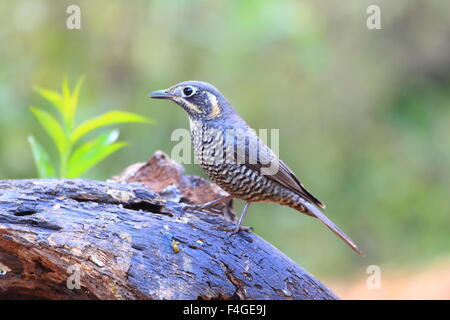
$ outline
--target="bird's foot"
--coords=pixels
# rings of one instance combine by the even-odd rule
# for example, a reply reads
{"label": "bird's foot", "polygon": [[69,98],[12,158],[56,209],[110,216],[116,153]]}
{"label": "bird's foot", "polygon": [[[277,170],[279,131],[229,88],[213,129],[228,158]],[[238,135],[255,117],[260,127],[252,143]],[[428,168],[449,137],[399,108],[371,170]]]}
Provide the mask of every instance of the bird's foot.
{"label": "bird's foot", "polygon": [[223,231],[227,231],[231,232],[230,236],[232,236],[240,232],[241,231],[249,232],[253,232],[253,228],[252,227],[244,226],[234,226],[229,228],[225,227],[219,227],[219,229]]}
{"label": "bird's foot", "polygon": [[182,210],[188,210],[186,209],[205,211],[211,212],[217,214],[223,214],[222,210],[217,209],[217,205],[224,202],[231,200],[232,200],[232,196],[227,196],[220,198],[201,204],[197,204],[185,205]]}
{"label": "bird's foot", "polygon": [[212,206],[206,205],[185,205],[183,208],[183,210],[189,210],[187,209],[194,210],[205,211],[217,214],[222,214],[222,211],[217,209],[217,208]]}

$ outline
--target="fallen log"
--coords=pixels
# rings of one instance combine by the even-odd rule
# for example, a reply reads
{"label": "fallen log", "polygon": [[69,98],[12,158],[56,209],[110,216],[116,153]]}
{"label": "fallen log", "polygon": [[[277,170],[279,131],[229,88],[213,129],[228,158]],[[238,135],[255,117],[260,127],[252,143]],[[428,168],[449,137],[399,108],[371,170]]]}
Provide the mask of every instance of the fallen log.
{"label": "fallen log", "polygon": [[[14,180],[0,181],[0,299],[259,299],[337,299],[335,295],[315,278],[270,244],[252,232],[241,232],[232,236],[225,230],[234,224],[234,215],[228,204],[224,209],[224,215],[190,209],[185,202],[202,202],[223,192],[201,178],[184,176],[181,168],[161,153],[157,153],[151,160],[127,170],[111,182],[106,182],[78,179],[46,180]],[[175,174],[176,179],[166,179]]]}

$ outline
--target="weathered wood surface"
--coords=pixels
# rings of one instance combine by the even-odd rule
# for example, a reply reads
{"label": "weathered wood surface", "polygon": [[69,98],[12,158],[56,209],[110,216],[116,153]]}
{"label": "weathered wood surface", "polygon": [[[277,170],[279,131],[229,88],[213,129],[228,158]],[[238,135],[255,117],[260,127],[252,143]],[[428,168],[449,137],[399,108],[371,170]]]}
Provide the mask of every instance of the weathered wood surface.
{"label": "weathered wood surface", "polygon": [[[233,236],[220,228],[229,227],[234,223],[228,218],[217,214],[192,210],[182,210],[187,204],[177,201],[169,200],[137,183],[123,184],[76,179],[72,180],[28,180],[0,181],[0,298],[97,299],[336,299],[335,295],[317,280],[274,247],[253,233],[241,232]],[[75,265],[80,269],[81,289],[69,289],[66,283]]]}

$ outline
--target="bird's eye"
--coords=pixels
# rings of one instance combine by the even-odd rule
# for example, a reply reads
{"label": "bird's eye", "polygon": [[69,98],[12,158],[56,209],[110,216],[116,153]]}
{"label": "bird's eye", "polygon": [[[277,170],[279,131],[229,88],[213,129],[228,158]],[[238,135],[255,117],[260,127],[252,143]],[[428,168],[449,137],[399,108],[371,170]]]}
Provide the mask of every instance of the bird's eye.
{"label": "bird's eye", "polygon": [[191,97],[195,92],[194,88],[188,86],[188,87],[183,88],[182,92],[185,97]]}

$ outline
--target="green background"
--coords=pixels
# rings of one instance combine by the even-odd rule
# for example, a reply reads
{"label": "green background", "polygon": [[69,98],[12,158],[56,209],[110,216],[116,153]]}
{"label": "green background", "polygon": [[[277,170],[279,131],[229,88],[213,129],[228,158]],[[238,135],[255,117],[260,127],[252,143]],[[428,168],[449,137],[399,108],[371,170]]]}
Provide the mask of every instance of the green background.
{"label": "green background", "polygon": [[[175,142],[169,141],[173,129],[188,127],[186,114],[175,105],[148,99],[146,93],[189,79],[208,81],[218,87],[253,128],[280,128],[280,156],[296,173],[311,192],[327,204],[326,214],[352,237],[368,255],[365,259],[356,255],[320,223],[289,208],[264,203],[251,206],[245,223],[316,276],[364,275],[367,265],[374,264],[387,268],[408,265],[419,265],[438,255],[448,253],[450,242],[449,196],[450,178],[450,3],[446,1],[375,1],[381,8],[382,30],[368,30],[366,8],[374,1],[124,1],[113,0],[59,1],[20,0],[0,2],[0,179],[30,178],[37,176],[26,136],[33,134],[48,146],[49,141],[28,109],[29,104],[48,108],[47,103],[32,90],[33,84],[57,90],[65,74],[73,81],[85,74],[78,121],[115,109],[139,113],[155,120],[155,125],[121,125],[122,139],[130,142],[130,146],[116,153],[88,173],[87,178],[106,179],[132,163],[147,160],[158,148],[170,154]],[[81,7],[81,30],[68,30],[66,7],[74,3]],[[203,174],[197,165],[185,165],[188,174]]]}

